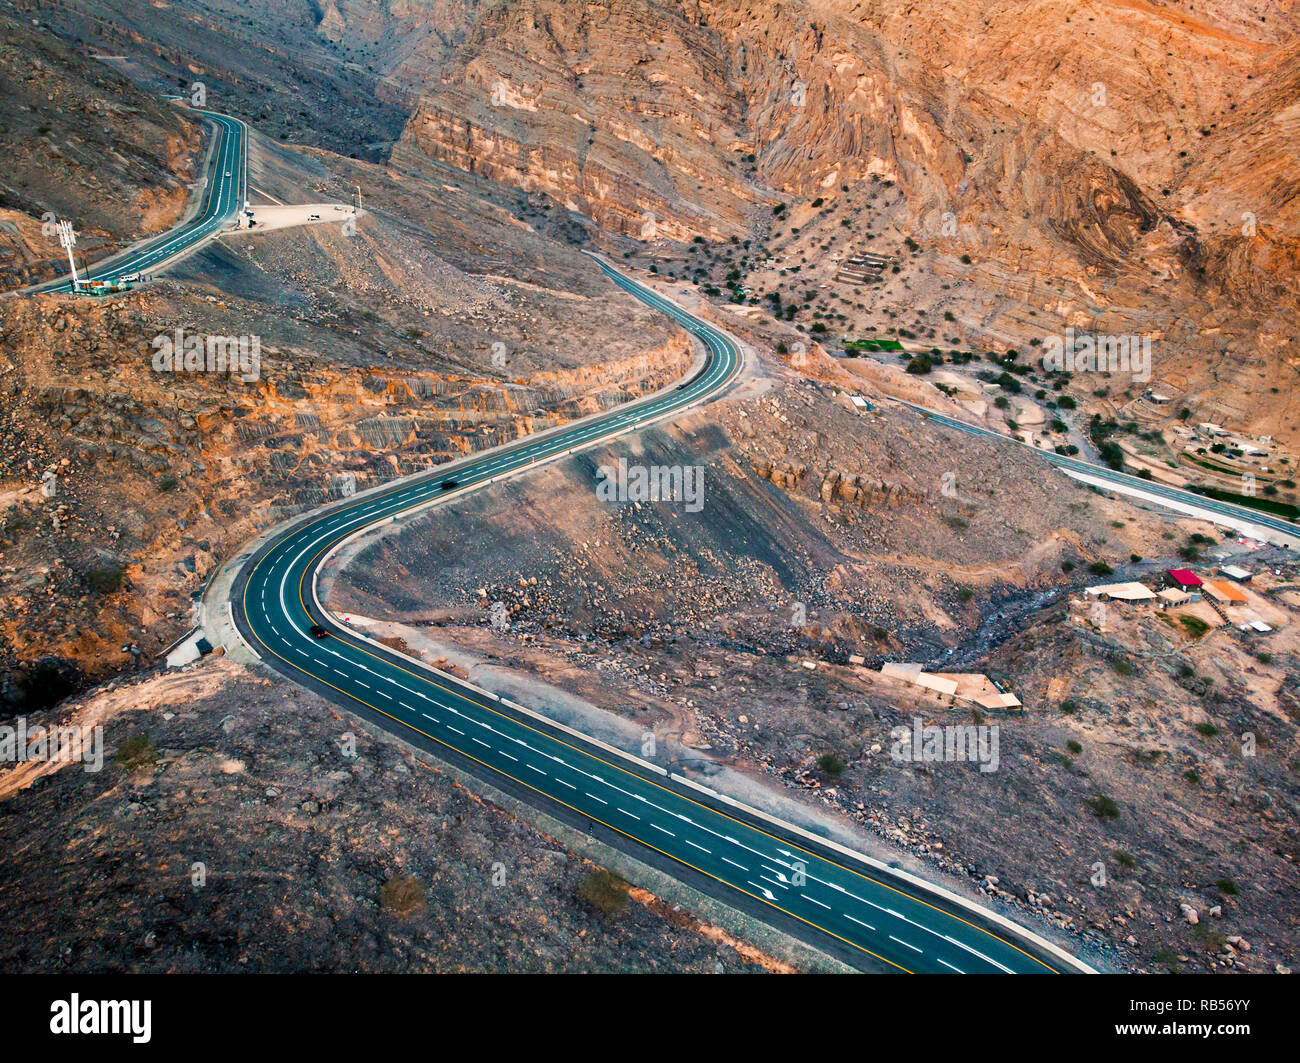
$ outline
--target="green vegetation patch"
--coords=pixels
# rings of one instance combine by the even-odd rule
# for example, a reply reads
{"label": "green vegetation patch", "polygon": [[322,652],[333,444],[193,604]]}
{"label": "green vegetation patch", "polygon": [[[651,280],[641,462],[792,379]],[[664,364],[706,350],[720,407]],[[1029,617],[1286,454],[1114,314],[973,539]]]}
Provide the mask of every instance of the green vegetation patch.
{"label": "green vegetation patch", "polygon": [[616,874],[604,868],[597,868],[588,873],[578,886],[578,897],[606,916],[617,915],[626,908],[629,898],[629,883]]}
{"label": "green vegetation patch", "polygon": [[904,348],[899,340],[882,338],[876,339],[869,339],[846,340],[844,346],[846,350],[867,351],[877,352],[882,351],[900,351]]}
{"label": "green vegetation patch", "polygon": [[157,750],[151,738],[147,733],[141,732],[129,737],[119,745],[116,755],[117,763],[127,771],[132,771],[154,764],[157,759]]}

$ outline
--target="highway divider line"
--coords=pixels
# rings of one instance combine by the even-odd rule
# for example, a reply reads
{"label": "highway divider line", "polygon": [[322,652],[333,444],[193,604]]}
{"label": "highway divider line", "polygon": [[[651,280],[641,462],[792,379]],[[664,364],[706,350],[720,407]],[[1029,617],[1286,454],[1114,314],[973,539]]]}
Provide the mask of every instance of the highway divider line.
{"label": "highway divider line", "polygon": [[[860,865],[906,883],[921,893],[939,898],[1009,932],[1015,938],[1031,943],[1077,971],[1092,972],[1093,968],[1037,934],[991,910],[938,886],[755,808],[571,728],[537,712],[390,647],[371,636],[344,625],[319,602],[317,574],[340,550],[383,525],[396,523],[397,519],[428,511],[501,480],[521,475],[533,468],[594,447],[684,413],[722,394],[734,385],[743,368],[746,346],[720,327],[696,317],[672,299],[606,265],[607,270],[680,310],[685,316],[731,342],[738,360],[734,373],[716,391],[653,416],[612,429],[565,451],[524,463],[445,495],[433,495],[378,520],[367,521],[340,539],[313,564],[311,594],[317,610],[338,629],[389,651],[425,672],[472,691],[642,769],[658,774],[796,836],[831,850]],[[493,452],[485,450],[456,462],[411,475],[421,485],[449,476],[460,465],[480,462]],[[322,506],[306,519],[293,518],[270,542],[292,535],[297,527],[327,517],[331,508]],[[345,500],[338,508],[349,509],[370,493],[392,492],[401,480],[388,482]],[[521,448],[542,440],[552,432],[568,432],[582,423],[583,418],[525,438]],[[648,406],[670,390],[666,388],[642,401]],[[715,353],[709,341],[692,333],[693,338]],[[590,418],[608,417],[613,411],[602,411]],[[509,454],[510,443],[501,449]]]}
{"label": "highway divider line", "polygon": [[[998,913],[936,885],[736,800],[607,744],[506,699],[497,698],[501,703],[593,744],[642,768],[667,776],[680,783],[803,838],[823,845],[882,874],[896,876],[913,887],[961,908],[1040,948],[1068,966],[1085,973],[1095,973],[1095,969],[1053,943]],[[504,471],[492,479],[462,488],[466,494],[501,480],[595,445],[692,408],[694,404],[664,413],[647,422],[639,422],[593,440],[565,453]],[[334,546],[318,563],[313,573],[312,600],[321,613],[352,634],[354,630],[339,623],[318,599],[315,571],[327,564],[338,551],[377,526],[373,524],[362,527]],[[394,650],[391,651],[440,676],[460,683],[485,695],[490,692]],[[403,513],[429,510],[449,500],[446,496],[431,498]],[[736,344],[739,353],[742,349],[738,341],[723,329],[715,329]],[[705,323],[711,328],[717,328],[710,322]]]}
{"label": "highway divider line", "polygon": [[887,877],[899,878],[919,891],[940,898],[998,926],[1016,938],[1029,941],[1079,973],[1097,973],[1095,969],[1080,959],[1025,927],[986,907],[899,868],[893,867],[865,854],[749,805],[674,772],[670,777],[681,784],[810,841],[824,846]]}
{"label": "highway divider line", "polygon": [[[472,492],[589,449],[687,412],[726,393],[744,366],[746,345],[722,328],[704,322],[733,345],[739,362],[727,385],[698,399],[639,421],[619,427],[567,450],[502,471],[493,477],[442,495],[434,495],[377,521],[365,523],[335,544],[313,567],[311,595],[318,610],[340,630],[369,641],[431,673],[464,686],[550,726],[621,757],[653,773],[666,776],[666,770],[565,725],[383,644],[373,637],[341,623],[319,600],[318,572],[344,547],[378,528],[455,501]],[[348,509],[371,494],[388,493],[405,483],[425,484],[435,479],[445,479],[467,464],[475,464],[494,454],[491,448],[452,462],[388,481],[340,501],[333,509]],[[521,448],[610,415],[611,411],[602,411],[502,445],[503,454],[514,444]],[[271,530],[259,537],[269,542],[290,536],[298,526],[328,515],[330,507],[324,507],[290,519],[281,529]],[[705,350],[702,366],[698,354],[687,373],[688,379],[708,364],[708,342],[688,332]],[[232,575],[232,586],[237,583],[239,571],[258,550],[242,551],[234,560],[237,569]],[[638,401],[647,406],[668,395],[677,387],[676,382]],[[243,637],[233,619],[233,609],[230,600],[225,604],[237,637],[259,660],[263,660]],[[691,317],[689,311],[667,297],[663,297]]]}
{"label": "highway divider line", "polygon": [[[665,769],[609,744],[587,733],[578,731],[542,713],[481,687],[469,680],[448,672],[393,647],[366,633],[340,624],[340,629],[355,637],[359,637],[411,663],[420,669],[431,673],[453,684],[462,686],[497,703],[519,712],[538,722],[562,732],[569,736],[595,746],[610,754],[616,755],[646,770],[664,777],[670,775]],[[333,617],[320,603],[313,585],[313,603],[327,616]]]}
{"label": "highway divider line", "polygon": [[[1112,470],[1037,447],[1018,439],[902,399],[892,400],[918,413],[937,426],[998,442],[1015,444],[1037,455],[1049,464],[1077,480],[1099,488],[1139,498],[1170,510],[1231,528],[1259,541],[1270,542],[1263,533],[1272,532],[1300,540],[1300,525],[1287,521],[1280,517],[1151,480],[1146,480],[1120,470]],[[1230,513],[1211,508],[1209,502],[1225,507]]]}
{"label": "highway divider line", "polygon": [[[502,471],[493,477],[440,496],[432,496],[383,519],[363,525],[335,544],[313,567],[311,593],[313,602],[320,613],[341,630],[375,644],[429,672],[462,685],[537,720],[619,756],[649,771],[664,776],[668,774],[664,768],[639,758],[517,703],[503,698],[472,683],[386,645],[369,635],[341,623],[335,614],[325,608],[319,597],[318,574],[343,548],[378,528],[419,513],[426,512],[502,480],[506,480],[596,446],[693,409],[703,402],[712,400],[726,391],[726,387],[692,402],[666,411],[651,418],[622,426],[565,451]],[[728,388],[743,367],[745,346],[729,332],[705,322],[734,345],[739,362]],[[476,462],[492,454],[489,449],[461,461]],[[668,387],[642,401],[648,403],[671,392]],[[570,430],[582,422],[574,421],[551,430]],[[435,474],[445,478],[448,470],[439,466]],[[531,442],[540,435],[523,437]],[[435,478],[433,474],[421,473],[417,475]],[[595,417],[607,416],[611,411],[605,411]],[[390,482],[381,486],[390,487],[394,484]],[[676,303],[684,313],[690,313]]]}

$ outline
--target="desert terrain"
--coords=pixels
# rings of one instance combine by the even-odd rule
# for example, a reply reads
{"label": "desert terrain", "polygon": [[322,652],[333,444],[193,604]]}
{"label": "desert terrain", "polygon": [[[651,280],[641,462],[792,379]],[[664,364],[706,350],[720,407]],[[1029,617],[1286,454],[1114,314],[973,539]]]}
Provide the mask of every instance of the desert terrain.
{"label": "desert terrain", "polygon": [[[1300,777],[1296,557],[1208,522],[1088,488],[1011,443],[959,435],[923,418],[903,401],[1154,480],[1297,513],[1300,453],[1299,16],[1292,2],[1056,0],[1045,4],[715,0],[203,3],[134,3],[0,1],[0,537],[0,721],[101,721],[107,742],[104,773],[0,766],[0,904],[30,906],[43,922],[6,959],[27,970],[805,970],[823,961],[759,936],[743,939],[690,901],[614,875],[598,852],[275,675],[216,653],[169,671],[166,650],[193,629],[208,581],[258,534],[326,502],[671,388],[702,354],[685,331],[611,285],[582,251],[595,250],[747,344],[746,375],[727,395],[676,420],[548,466],[356,545],[329,574],[327,603],[427,660],[532,697],[536,710],[611,736],[652,731],[690,777],[815,817],[858,846],[992,906],[1109,971],[1275,971],[1295,968]],[[71,218],[88,262],[180,223],[197,209],[208,142],[190,100],[247,122],[249,205],[300,223],[227,233],[132,292],[102,300],[25,291],[67,267],[49,220]],[[1161,588],[1171,567],[1213,575],[1230,563],[1250,570],[1248,609],[1272,630],[1243,630],[1220,605],[1100,603],[1085,588],[1130,580]],[[917,721],[998,726],[1000,768],[891,758],[891,732]],[[703,508],[600,501],[596,470],[618,462],[703,469]],[[255,377],[155,372],[154,340],[178,333],[259,338]],[[1042,355],[1065,332],[1146,339],[1150,373],[1050,370]],[[1020,709],[976,709],[880,672],[897,661],[989,677]]]}

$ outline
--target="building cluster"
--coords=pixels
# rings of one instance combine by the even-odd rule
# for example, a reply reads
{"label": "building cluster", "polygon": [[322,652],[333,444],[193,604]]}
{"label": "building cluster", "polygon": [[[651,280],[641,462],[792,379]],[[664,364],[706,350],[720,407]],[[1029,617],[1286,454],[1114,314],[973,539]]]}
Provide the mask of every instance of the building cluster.
{"label": "building cluster", "polygon": [[1148,604],[1162,610],[1184,607],[1204,602],[1225,622],[1234,624],[1242,630],[1266,633],[1274,629],[1252,609],[1252,600],[1245,587],[1252,579],[1252,573],[1239,566],[1230,564],[1219,567],[1217,577],[1203,576],[1187,568],[1170,569],[1165,572],[1160,586],[1155,589],[1140,581],[1098,585],[1085,588],[1085,601]]}

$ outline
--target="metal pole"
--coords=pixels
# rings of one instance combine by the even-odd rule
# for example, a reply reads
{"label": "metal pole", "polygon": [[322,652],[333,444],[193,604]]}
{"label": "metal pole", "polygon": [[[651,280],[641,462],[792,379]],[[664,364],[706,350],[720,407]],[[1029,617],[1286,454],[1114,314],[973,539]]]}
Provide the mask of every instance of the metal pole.
{"label": "metal pole", "polygon": [[79,283],[73,249],[76,242],[76,235],[70,222],[62,219],[58,224],[59,243],[67,250],[68,254],[74,291],[78,289]]}

